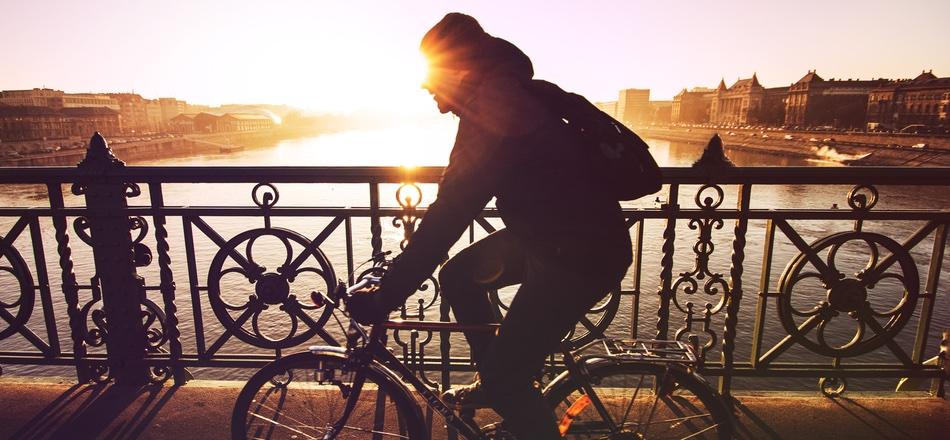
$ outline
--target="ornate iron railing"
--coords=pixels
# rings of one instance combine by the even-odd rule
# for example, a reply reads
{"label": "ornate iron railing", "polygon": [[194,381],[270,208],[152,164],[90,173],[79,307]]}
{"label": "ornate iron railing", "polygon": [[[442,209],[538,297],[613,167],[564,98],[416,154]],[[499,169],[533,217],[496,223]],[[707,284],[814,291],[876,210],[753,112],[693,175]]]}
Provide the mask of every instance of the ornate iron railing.
{"label": "ornate iron railing", "polygon": [[[80,381],[186,381],[194,369],[255,368],[286,352],[340,340],[333,315],[310,300],[309,292],[353,280],[360,262],[383,250],[405,246],[426,210],[420,205],[442,168],[340,167],[127,167],[115,158],[101,137],[94,136],[86,159],[77,168],[0,168],[0,183],[11,198],[27,187],[26,206],[0,206],[0,275],[8,278],[0,297],[0,364],[71,366]],[[635,261],[622,285],[587,315],[570,337],[579,343],[601,335],[693,340],[700,352],[702,373],[718,377],[720,391],[728,393],[736,380],[753,377],[819,378],[826,393],[842,392],[847,378],[904,379],[905,390],[917,379],[931,379],[925,389],[941,394],[944,375],[938,353],[948,311],[938,303],[950,212],[950,173],[947,169],[863,168],[665,168],[663,191],[654,199],[624,205],[633,240]],[[434,385],[449,386],[453,372],[473,370],[459,336],[419,329],[394,333],[391,339],[411,365]],[[434,277],[402,309],[403,316],[432,320],[450,320],[449,310],[439,300],[439,285]],[[311,202],[317,187],[350,188],[358,208]],[[474,221],[467,236],[470,241],[501,226],[491,208]],[[255,184],[245,205],[206,203],[207,199],[233,199],[234,187],[207,184]],[[294,188],[309,201],[301,206],[279,205],[280,188]],[[267,269],[253,249],[266,240],[279,263]],[[188,194],[190,203],[166,203],[168,193]],[[510,294],[493,292],[501,310]],[[93,260],[85,279],[76,265]],[[724,242],[729,252],[715,251]]]}

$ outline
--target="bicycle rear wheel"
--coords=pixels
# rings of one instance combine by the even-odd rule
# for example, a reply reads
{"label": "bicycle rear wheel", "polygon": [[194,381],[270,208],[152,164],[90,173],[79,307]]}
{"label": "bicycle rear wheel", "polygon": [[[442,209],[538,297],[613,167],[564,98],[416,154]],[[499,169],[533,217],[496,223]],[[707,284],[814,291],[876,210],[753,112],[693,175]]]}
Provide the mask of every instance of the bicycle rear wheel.
{"label": "bicycle rear wheel", "polygon": [[348,397],[352,390],[356,371],[349,368],[345,356],[304,352],[285,357],[267,365],[251,378],[240,394],[232,414],[232,440],[259,439],[423,439],[428,438],[416,403],[404,388],[392,382],[391,378],[370,367],[361,368],[366,377],[354,409],[346,420],[341,420]]}
{"label": "bicycle rear wheel", "polygon": [[610,417],[610,421],[601,415],[591,398],[584,393],[574,378],[569,378],[549,389],[545,395],[555,412],[562,434],[568,439],[608,439],[617,440],[640,439],[730,439],[732,435],[731,415],[719,396],[699,378],[681,368],[656,364],[612,363],[588,364],[592,387],[597,397],[603,404]]}

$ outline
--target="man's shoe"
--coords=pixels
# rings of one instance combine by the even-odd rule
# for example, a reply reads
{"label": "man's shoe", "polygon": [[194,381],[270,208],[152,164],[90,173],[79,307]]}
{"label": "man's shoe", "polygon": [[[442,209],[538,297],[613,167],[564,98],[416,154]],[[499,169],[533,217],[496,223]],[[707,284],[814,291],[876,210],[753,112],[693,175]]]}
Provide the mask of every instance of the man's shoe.
{"label": "man's shoe", "polygon": [[516,437],[505,429],[503,422],[498,422],[482,427],[481,432],[484,436],[490,440],[518,440]]}
{"label": "man's shoe", "polygon": [[442,395],[443,401],[450,406],[467,409],[476,408],[483,408],[489,406],[488,400],[485,392],[481,385],[480,379],[470,384],[452,388],[446,391]]}

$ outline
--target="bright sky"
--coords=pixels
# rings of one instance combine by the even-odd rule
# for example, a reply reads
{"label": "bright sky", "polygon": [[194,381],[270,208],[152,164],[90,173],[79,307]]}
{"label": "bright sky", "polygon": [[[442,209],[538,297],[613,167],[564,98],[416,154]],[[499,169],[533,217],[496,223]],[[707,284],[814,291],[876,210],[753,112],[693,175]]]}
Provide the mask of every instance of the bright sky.
{"label": "bright sky", "polygon": [[417,49],[420,36],[447,12],[460,11],[474,15],[488,32],[514,42],[534,60],[536,75],[597,100],[612,100],[622,88],[651,88],[653,99],[669,99],[684,87],[715,86],[722,76],[729,83],[756,72],[764,86],[789,85],[813,68],[824,78],[914,77],[924,68],[940,76],[950,76],[950,0],[803,0],[792,2],[761,0],[592,1],[524,0],[410,0],[388,1],[288,0],[262,1],[228,0],[150,1],[0,0],[0,90],[47,86],[69,92],[133,90],[148,98],[174,96],[195,103],[217,104],[231,102],[288,104],[317,111],[385,110],[390,109],[433,110],[427,95],[418,88],[422,65]]}

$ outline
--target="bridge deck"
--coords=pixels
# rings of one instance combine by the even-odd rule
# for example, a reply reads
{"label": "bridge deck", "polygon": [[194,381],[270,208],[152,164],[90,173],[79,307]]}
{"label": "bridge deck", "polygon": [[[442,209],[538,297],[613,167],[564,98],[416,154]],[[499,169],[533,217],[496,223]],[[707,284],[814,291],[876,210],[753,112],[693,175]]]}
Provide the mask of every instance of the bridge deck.
{"label": "bridge deck", "polygon": [[[0,438],[78,439],[89,438],[132,439],[223,439],[227,437],[230,412],[241,382],[193,381],[184,386],[147,389],[128,394],[106,386],[77,385],[64,380],[25,381],[21,378],[1,378],[0,383]],[[856,394],[849,398],[830,399],[818,396],[800,396],[776,394],[739,396],[738,413],[741,439],[946,439],[950,430],[950,402],[937,398],[884,397]]]}

